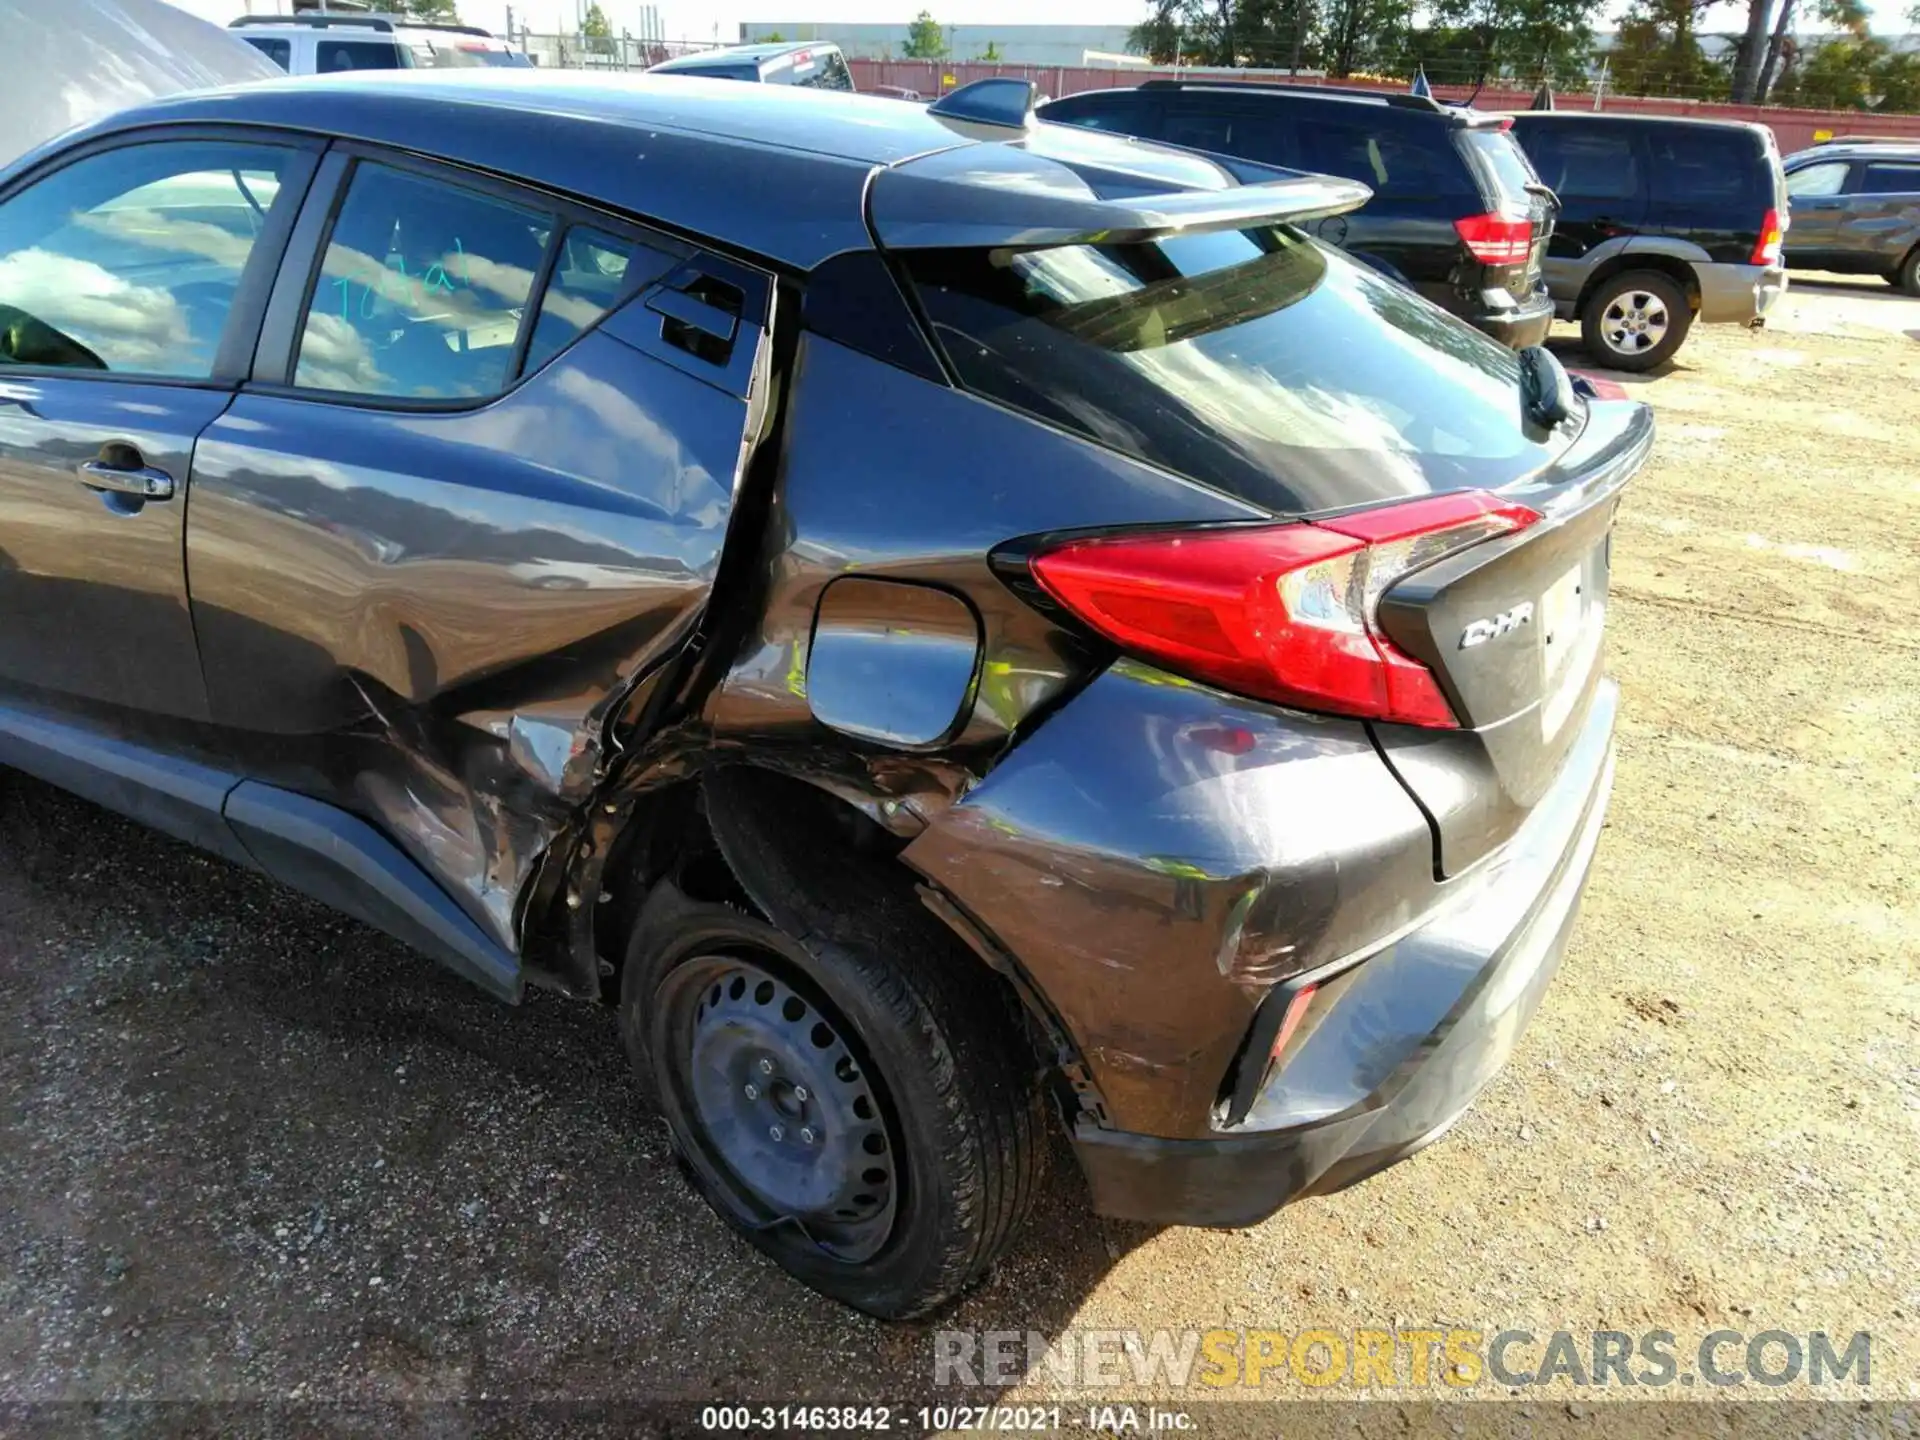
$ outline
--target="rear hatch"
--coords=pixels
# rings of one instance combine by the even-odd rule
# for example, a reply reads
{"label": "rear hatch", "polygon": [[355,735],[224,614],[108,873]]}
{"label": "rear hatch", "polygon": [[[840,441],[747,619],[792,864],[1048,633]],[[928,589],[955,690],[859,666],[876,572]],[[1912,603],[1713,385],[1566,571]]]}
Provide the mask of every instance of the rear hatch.
{"label": "rear hatch", "polygon": [[1490,209],[1472,228],[1461,230],[1464,243],[1486,267],[1485,288],[1502,289],[1523,302],[1541,286],[1542,269],[1559,207],[1550,189],[1540,181],[1527,156],[1510,131],[1511,121],[1504,117],[1478,117],[1457,132],[1456,143],[1466,157]]}
{"label": "rear hatch", "polygon": [[[1312,213],[1315,180],[1150,195],[1141,174],[1118,180],[1107,168],[1156,149],[1073,131],[1084,150],[1062,174],[1034,173],[1038,156],[1009,146],[973,146],[884,171],[871,192],[872,219],[961,385],[990,399],[1264,509],[1271,522],[1106,534],[1093,496],[1084,533],[1010,538],[999,557],[1011,584],[1044,609],[1174,673],[1260,700],[1368,720],[1384,756],[1434,823],[1437,872],[1457,874],[1511,835],[1558,774],[1599,682],[1610,532],[1621,488],[1646,458],[1653,427],[1644,405],[1584,400],[1551,428],[1525,419],[1519,357],[1391,280],[1258,215]],[[941,177],[987,198],[964,207],[941,195]]]}
{"label": "rear hatch", "polygon": [[1490,539],[1410,575],[1381,596],[1378,623],[1398,648],[1433,670],[1460,724],[1453,731],[1382,723],[1375,727],[1376,743],[1434,825],[1438,874],[1457,875],[1510,837],[1553,782],[1581,730],[1600,677],[1609,587],[1611,536],[1621,493],[1652,447],[1652,411],[1629,402],[1594,402],[1577,441],[1541,474],[1501,490],[1501,499],[1525,505],[1542,517],[1514,535]]}

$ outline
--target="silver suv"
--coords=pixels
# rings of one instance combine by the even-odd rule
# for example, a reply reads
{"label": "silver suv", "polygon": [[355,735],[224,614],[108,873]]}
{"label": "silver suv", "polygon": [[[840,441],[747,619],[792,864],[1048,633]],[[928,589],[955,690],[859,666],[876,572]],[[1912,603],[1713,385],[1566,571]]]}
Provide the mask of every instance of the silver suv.
{"label": "silver suv", "polygon": [[478,27],[422,21],[408,17],[366,14],[306,14],[291,16],[244,16],[230,22],[241,38],[290,74],[300,75],[413,68],[526,67],[533,62],[499,38]]}
{"label": "silver suv", "polygon": [[1791,156],[1785,163],[1793,224],[1786,259],[1791,268],[1880,275],[1907,293],[1920,296],[1920,141],[1887,141],[1842,137]]}

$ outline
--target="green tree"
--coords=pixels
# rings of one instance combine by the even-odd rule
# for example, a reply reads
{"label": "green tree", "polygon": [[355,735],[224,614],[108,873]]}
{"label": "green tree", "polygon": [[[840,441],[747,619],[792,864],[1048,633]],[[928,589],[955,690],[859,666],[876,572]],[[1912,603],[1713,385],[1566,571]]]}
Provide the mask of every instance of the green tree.
{"label": "green tree", "polygon": [[1878,40],[1849,38],[1831,41],[1812,50],[1794,66],[1777,97],[1799,106],[1820,109],[1868,109],[1878,96],[1875,73],[1888,57],[1886,46]]}
{"label": "green tree", "polygon": [[783,33],[778,30],[774,30],[761,38],[760,43],[784,43],[786,39]]}
{"label": "green tree", "polygon": [[580,28],[589,52],[605,55],[613,54],[614,46],[611,26],[607,16],[597,1],[590,6]]}
{"label": "green tree", "polygon": [[459,23],[455,0],[397,0],[390,7],[393,12],[414,18],[441,23],[455,24]]}
{"label": "green tree", "polygon": [[1731,80],[1724,67],[1717,67],[1706,58],[1697,38],[1697,24],[1712,0],[1636,0],[1619,26],[1610,61],[1613,88],[1620,93],[1695,98],[1720,98]]}
{"label": "green tree", "polygon": [[945,32],[929,11],[922,10],[910,24],[908,40],[902,52],[905,58],[943,60],[948,55],[948,44]]}
{"label": "green tree", "polygon": [[978,57],[980,61],[987,63],[1003,63],[1004,57],[998,46],[996,41],[990,40],[985,48]]}

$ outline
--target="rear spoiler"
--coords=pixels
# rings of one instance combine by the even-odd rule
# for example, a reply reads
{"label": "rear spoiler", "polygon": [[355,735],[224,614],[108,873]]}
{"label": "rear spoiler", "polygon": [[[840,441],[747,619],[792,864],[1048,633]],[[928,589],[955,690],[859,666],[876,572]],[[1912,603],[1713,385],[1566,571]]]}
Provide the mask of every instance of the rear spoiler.
{"label": "rear spoiler", "polygon": [[1065,126],[1038,123],[1002,129],[999,143],[968,143],[913,159],[879,172],[869,191],[869,218],[876,241],[885,249],[1033,247],[1080,244],[1120,244],[1269,223],[1298,222],[1348,212],[1366,204],[1373,192],[1361,182],[1259,166]]}

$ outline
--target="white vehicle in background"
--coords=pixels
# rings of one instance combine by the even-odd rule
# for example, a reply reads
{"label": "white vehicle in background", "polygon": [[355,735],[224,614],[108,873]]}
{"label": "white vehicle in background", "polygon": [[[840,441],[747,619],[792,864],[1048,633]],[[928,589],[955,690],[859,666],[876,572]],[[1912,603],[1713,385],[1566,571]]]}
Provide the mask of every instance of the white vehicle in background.
{"label": "white vehicle in background", "polygon": [[388,15],[312,13],[291,16],[249,15],[231,21],[230,29],[287,73],[298,75],[411,68],[530,67],[529,58],[482,28]]}

